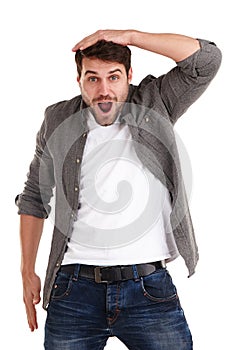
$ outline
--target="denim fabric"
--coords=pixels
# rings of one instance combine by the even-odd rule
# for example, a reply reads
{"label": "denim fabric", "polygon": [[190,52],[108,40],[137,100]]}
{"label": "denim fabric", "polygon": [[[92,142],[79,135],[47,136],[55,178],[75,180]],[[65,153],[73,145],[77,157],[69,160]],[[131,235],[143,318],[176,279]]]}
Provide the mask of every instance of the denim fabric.
{"label": "denim fabric", "polygon": [[138,278],[135,272],[135,279],[121,282],[106,284],[99,284],[92,280],[78,276],[79,264],[73,276],[59,271],[54,285],[49,306],[47,312],[47,318],[45,328],[45,350],[99,350],[104,349],[108,338],[114,336],[118,338],[131,350],[192,350],[192,337],[177,295],[177,291],[167,270],[162,269],[142,278]]}

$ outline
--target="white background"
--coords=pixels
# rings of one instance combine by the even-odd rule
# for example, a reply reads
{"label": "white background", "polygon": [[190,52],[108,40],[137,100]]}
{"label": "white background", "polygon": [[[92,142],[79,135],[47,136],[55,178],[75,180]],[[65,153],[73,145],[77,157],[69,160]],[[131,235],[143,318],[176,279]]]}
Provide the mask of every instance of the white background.
{"label": "white background", "polygon": [[[38,1],[20,0],[8,0],[0,4],[0,36],[1,62],[0,66],[1,102],[1,231],[0,239],[1,243],[0,265],[1,271],[1,348],[10,349],[39,350],[43,349],[43,328],[46,313],[38,306],[39,329],[32,334],[28,329],[23,305],[21,284],[17,209],[14,205],[14,196],[21,192],[30,161],[34,153],[35,135],[41,124],[45,107],[60,100],[69,99],[78,94],[74,56],[71,50],[74,44],[87,35],[99,29],[126,29],[130,28],[151,32],[174,32],[215,41],[223,51],[223,63],[217,76],[206,92],[188,111],[176,125],[176,130],[185,145],[191,160],[193,181],[190,201],[190,205],[200,251],[200,261],[195,275],[189,280],[183,261],[179,259],[170,265],[169,269],[177,286],[185,313],[193,334],[195,350],[226,349],[232,343],[231,328],[229,318],[232,312],[231,294],[232,212],[232,143],[231,139],[232,129],[232,88],[230,84],[232,77],[232,70],[230,66],[232,39],[230,31],[232,17],[228,1],[217,2],[198,0],[194,2],[166,0],[161,1],[147,0],[140,2],[122,0],[112,1],[42,0]],[[147,73],[158,75],[164,73],[173,66],[173,61],[132,47],[133,58],[132,62],[134,73],[133,83],[137,84]],[[47,262],[52,226],[48,219],[38,256],[37,271],[43,280]],[[127,349],[116,339],[110,339],[105,349],[118,350]]]}

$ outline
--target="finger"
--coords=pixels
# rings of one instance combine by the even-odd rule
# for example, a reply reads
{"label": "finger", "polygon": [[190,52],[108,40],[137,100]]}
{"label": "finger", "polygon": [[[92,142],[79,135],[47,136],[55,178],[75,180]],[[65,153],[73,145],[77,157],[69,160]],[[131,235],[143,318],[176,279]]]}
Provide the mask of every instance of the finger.
{"label": "finger", "polygon": [[38,326],[36,318],[35,320],[30,320],[32,319],[28,320],[28,324],[31,331],[32,332],[34,332],[37,328],[38,330]]}
{"label": "finger", "polygon": [[35,306],[34,307],[33,303],[29,303],[31,304],[27,304],[26,307],[27,318],[29,327],[32,332],[36,329],[38,328],[37,317]]}
{"label": "finger", "polygon": [[32,332],[34,332],[37,328],[38,330],[38,327],[37,320],[31,321],[33,320],[28,320],[28,324],[31,331]]}
{"label": "finger", "polygon": [[40,295],[41,294],[36,294],[35,296],[34,294],[33,301],[33,305],[39,304],[41,300]]}
{"label": "finger", "polygon": [[72,49],[72,51],[77,52],[75,51],[82,50],[83,50],[90,46],[94,45],[96,42],[102,39],[104,39],[104,32],[106,32],[107,31],[102,31],[100,30],[86,37],[75,45]]}
{"label": "finger", "polygon": [[38,328],[37,319],[37,315],[35,306],[40,300],[40,296],[39,291],[36,295],[36,292],[33,296],[33,294],[29,297],[25,297],[24,299],[26,310],[27,317],[29,328],[30,328],[32,332],[36,329]]}
{"label": "finger", "polygon": [[95,44],[98,40],[92,40],[94,39],[90,40],[90,39],[87,40],[88,39],[84,40],[76,44],[72,49],[73,52],[75,52],[79,50],[83,50],[90,46]]}
{"label": "finger", "polygon": [[76,44],[72,49],[72,51],[77,52],[75,51],[82,50],[87,47],[88,47],[88,42],[90,41],[89,37],[91,36],[89,36],[85,38]]}
{"label": "finger", "polygon": [[75,52],[79,50],[80,48],[80,43],[77,43],[72,49],[73,52]]}

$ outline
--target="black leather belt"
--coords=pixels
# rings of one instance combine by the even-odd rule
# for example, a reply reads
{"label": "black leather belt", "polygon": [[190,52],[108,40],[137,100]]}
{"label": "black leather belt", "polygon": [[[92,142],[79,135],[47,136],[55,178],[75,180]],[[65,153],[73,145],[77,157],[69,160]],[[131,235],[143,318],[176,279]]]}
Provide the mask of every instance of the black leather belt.
{"label": "black leather belt", "polygon": [[[132,266],[136,266],[138,277],[146,276],[156,271],[157,270],[166,268],[165,261],[158,261],[156,262],[146,263],[142,264],[130,265],[105,266],[80,265],[79,276],[94,279],[98,283],[108,283],[127,280],[135,278],[135,274]],[[71,264],[69,265],[62,265],[60,269],[61,272],[64,272],[72,275],[75,271],[77,264]]]}

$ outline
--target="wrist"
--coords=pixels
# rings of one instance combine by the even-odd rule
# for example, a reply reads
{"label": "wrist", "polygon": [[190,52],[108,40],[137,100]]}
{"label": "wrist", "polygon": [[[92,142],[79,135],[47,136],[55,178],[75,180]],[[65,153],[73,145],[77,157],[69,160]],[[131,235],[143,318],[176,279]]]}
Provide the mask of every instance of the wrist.
{"label": "wrist", "polygon": [[21,266],[21,274],[23,279],[26,278],[30,278],[30,277],[35,275],[35,270],[34,266]]}
{"label": "wrist", "polygon": [[135,30],[127,30],[127,45],[136,46],[137,46],[137,38],[140,33],[139,31]]}

